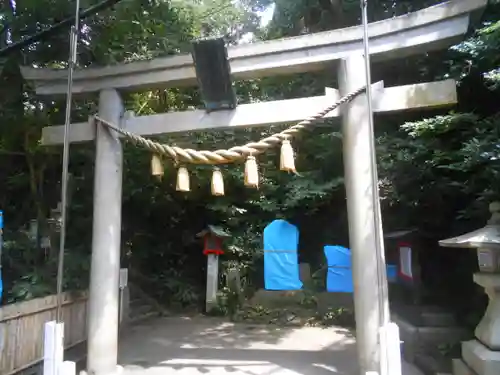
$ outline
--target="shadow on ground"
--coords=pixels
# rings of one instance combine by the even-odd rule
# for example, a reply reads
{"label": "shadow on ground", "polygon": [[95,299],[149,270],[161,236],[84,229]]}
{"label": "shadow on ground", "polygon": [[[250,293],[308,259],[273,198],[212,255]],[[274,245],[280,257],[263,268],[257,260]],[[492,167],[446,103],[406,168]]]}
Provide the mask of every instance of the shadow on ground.
{"label": "shadow on ground", "polygon": [[357,373],[355,342],[347,330],[340,328],[298,327],[285,327],[243,324],[234,324],[212,318],[162,318],[134,327],[121,339],[120,362],[126,373],[143,374],[185,374],[282,375],[316,375],[353,374]]}

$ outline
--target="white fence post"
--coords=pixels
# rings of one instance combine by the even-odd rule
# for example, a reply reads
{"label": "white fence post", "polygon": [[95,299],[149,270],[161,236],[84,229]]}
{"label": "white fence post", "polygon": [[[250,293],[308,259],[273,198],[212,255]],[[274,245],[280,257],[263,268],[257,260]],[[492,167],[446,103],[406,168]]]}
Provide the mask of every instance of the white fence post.
{"label": "white fence post", "polygon": [[58,375],[58,371],[63,361],[64,343],[64,323],[58,323],[55,321],[45,322],[44,329],[44,354],[43,375]]}
{"label": "white fence post", "polygon": [[71,361],[65,361],[60,364],[58,375],[76,375],[76,363]]}
{"label": "white fence post", "polygon": [[388,348],[388,361],[389,361],[388,365],[389,375],[402,375],[401,345],[400,339],[399,328],[396,323],[390,322],[386,328],[387,332]]}

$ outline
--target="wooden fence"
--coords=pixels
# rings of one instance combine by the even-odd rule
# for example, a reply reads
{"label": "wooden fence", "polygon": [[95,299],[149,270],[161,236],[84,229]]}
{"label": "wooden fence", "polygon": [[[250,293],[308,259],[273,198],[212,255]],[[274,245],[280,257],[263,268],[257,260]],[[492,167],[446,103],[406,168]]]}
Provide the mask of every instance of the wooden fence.
{"label": "wooden fence", "polygon": [[[44,323],[56,319],[56,308],[57,300],[56,296],[50,296],[5,306],[0,309],[0,375],[10,375],[37,364],[43,359]],[[87,300],[87,293],[65,293],[63,303],[63,317],[65,332],[65,349],[74,346],[86,340]]]}

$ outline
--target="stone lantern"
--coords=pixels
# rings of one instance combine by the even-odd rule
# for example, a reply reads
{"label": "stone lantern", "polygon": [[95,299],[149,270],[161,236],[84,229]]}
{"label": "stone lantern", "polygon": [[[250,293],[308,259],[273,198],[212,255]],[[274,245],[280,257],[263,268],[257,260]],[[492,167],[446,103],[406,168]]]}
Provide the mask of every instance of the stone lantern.
{"label": "stone lantern", "polygon": [[470,341],[462,342],[462,359],[456,359],[453,363],[453,371],[455,375],[496,375],[500,374],[500,202],[495,202],[490,204],[489,208],[492,215],[486,226],[475,231],[456,237],[439,241],[439,245],[445,247],[471,248],[476,249],[480,272],[473,275],[474,282],[483,287],[489,298],[489,303],[484,316],[475,331],[475,339]]}

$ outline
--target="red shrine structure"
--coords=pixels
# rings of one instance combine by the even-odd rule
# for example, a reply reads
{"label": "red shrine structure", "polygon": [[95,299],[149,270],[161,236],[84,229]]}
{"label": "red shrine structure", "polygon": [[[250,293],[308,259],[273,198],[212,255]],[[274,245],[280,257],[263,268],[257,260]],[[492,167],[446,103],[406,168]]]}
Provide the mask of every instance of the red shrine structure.
{"label": "red shrine structure", "polygon": [[204,245],[203,254],[207,256],[210,255],[223,255],[224,253],[222,246],[224,239],[231,237],[230,235],[220,228],[212,225],[208,225],[207,229],[205,229],[196,235],[196,237],[204,239],[203,240]]}

